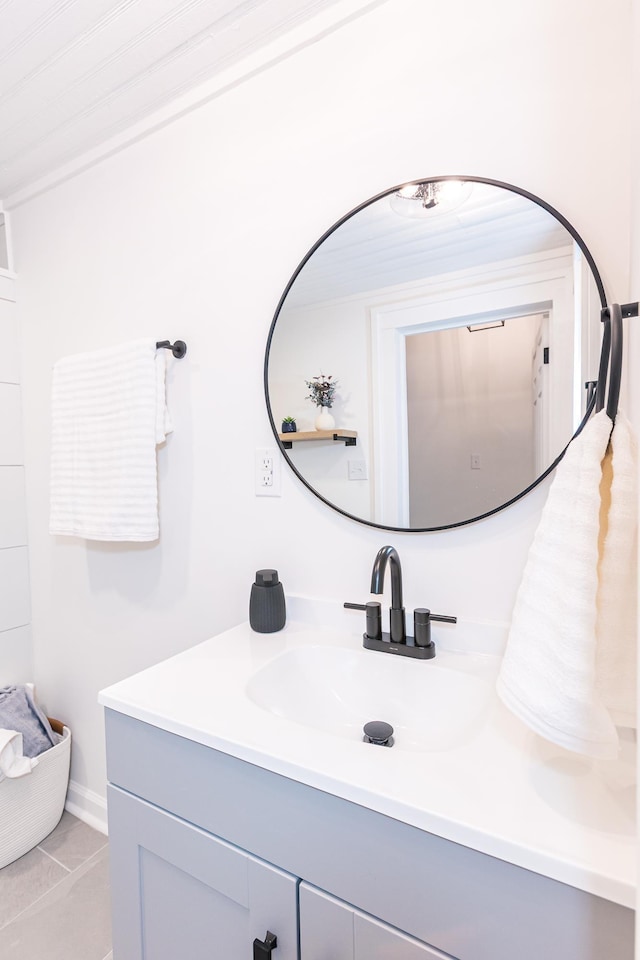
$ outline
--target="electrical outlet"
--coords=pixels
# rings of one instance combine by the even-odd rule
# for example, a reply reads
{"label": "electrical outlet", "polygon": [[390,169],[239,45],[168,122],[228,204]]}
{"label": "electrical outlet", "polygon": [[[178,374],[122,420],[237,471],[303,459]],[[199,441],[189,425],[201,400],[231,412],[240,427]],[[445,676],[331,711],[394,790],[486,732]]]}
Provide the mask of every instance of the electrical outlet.
{"label": "electrical outlet", "polygon": [[481,469],[481,459],[479,454],[471,454],[470,460],[471,462],[471,469]]}
{"label": "electrical outlet", "polygon": [[280,466],[281,462],[278,451],[272,448],[256,448],[255,453],[254,468],[255,496],[262,496],[277,497],[281,496]]}

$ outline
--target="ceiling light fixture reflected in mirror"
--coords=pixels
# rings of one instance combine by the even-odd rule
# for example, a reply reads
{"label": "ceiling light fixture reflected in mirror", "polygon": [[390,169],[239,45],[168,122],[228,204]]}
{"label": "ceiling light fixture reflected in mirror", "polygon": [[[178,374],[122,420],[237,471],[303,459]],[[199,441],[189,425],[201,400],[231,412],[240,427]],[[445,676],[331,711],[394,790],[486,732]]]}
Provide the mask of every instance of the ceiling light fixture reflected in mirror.
{"label": "ceiling light fixture reflected in mirror", "polygon": [[409,218],[432,218],[441,214],[450,212],[467,200],[471,193],[472,184],[467,181],[451,179],[407,184],[390,197],[390,204],[393,211],[399,215]]}

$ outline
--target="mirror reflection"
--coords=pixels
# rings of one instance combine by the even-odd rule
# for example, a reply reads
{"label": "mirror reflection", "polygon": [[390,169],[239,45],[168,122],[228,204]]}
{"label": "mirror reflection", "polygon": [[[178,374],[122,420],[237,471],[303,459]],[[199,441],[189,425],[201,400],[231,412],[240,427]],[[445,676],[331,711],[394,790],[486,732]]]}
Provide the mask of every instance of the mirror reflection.
{"label": "mirror reflection", "polygon": [[[265,367],[267,397],[273,423],[291,465],[305,482],[329,504],[361,521],[396,529],[435,529],[464,523],[498,509],[527,490],[559,456],[578,427],[587,406],[586,382],[596,380],[599,356],[602,285],[590,255],[574,229],[540,201],[512,187],[476,179],[444,178],[394,189],[357,209],[328,233],[305,258],[284,295],[272,326]],[[306,384],[323,377],[337,384],[329,408],[317,405]]]}

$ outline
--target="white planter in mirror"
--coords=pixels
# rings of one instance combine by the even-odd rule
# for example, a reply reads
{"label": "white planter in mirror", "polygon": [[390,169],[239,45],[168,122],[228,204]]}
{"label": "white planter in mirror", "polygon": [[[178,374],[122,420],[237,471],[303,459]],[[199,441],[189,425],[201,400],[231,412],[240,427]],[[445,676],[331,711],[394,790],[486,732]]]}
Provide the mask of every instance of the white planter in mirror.
{"label": "white planter in mirror", "polygon": [[315,420],[315,428],[320,431],[332,430],[335,426],[335,420],[328,407],[322,406],[318,415]]}

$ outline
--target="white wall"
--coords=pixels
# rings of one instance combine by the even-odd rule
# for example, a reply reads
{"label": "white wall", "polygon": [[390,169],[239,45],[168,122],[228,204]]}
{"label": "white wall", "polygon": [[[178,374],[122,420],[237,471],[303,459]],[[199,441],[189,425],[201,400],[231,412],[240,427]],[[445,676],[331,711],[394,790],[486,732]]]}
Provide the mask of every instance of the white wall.
{"label": "white wall", "polygon": [[[373,517],[371,490],[372,477],[370,407],[370,386],[368,356],[368,301],[366,297],[354,296],[305,308],[281,310],[271,343],[268,378],[272,414],[279,430],[282,416],[295,416],[298,431],[312,431],[319,411],[306,397],[309,392],[304,383],[322,372],[339,380],[331,411],[337,428],[357,431],[356,448],[334,441],[311,441],[294,443],[289,453],[292,462],[313,488],[328,500],[350,514],[368,519]],[[353,460],[365,461],[368,479],[349,481],[347,464]]]}
{"label": "white wall", "polygon": [[15,280],[5,271],[0,270],[0,686],[12,683],[24,683],[33,679],[30,627],[29,578],[25,500],[23,438],[20,399],[20,356],[18,323],[15,299]]}
{"label": "white wall", "polygon": [[[75,735],[72,777],[79,786],[103,794],[102,718],[95,699],[99,688],[246,618],[250,583],[256,567],[277,566],[286,590],[346,600],[366,599],[372,558],[385,540],[396,545],[403,561],[406,602],[476,619],[507,620],[545,492],[542,488],[508,511],[476,525],[435,535],[385,534],[332,513],[286,472],[281,499],[253,497],[253,448],[272,443],[262,392],[263,349],[273,312],[288,278],[314,240],[347,210],[395,182],[449,173],[482,175],[511,182],[545,198],[574,224],[596,257],[612,300],[627,297],[629,261],[629,154],[624,141],[629,119],[629,12],[626,0],[551,0],[427,3],[420,0],[395,0],[15,211],[13,227],[24,347],[24,407],[35,652],[39,687],[50,711],[68,721]],[[52,538],[47,534],[50,376],[52,363],[61,355],[142,336],[185,338],[189,356],[172,365],[168,392],[177,429],[160,455],[161,540],[155,545],[122,546]],[[616,70],[603,68],[607,54],[615,55]]]}

